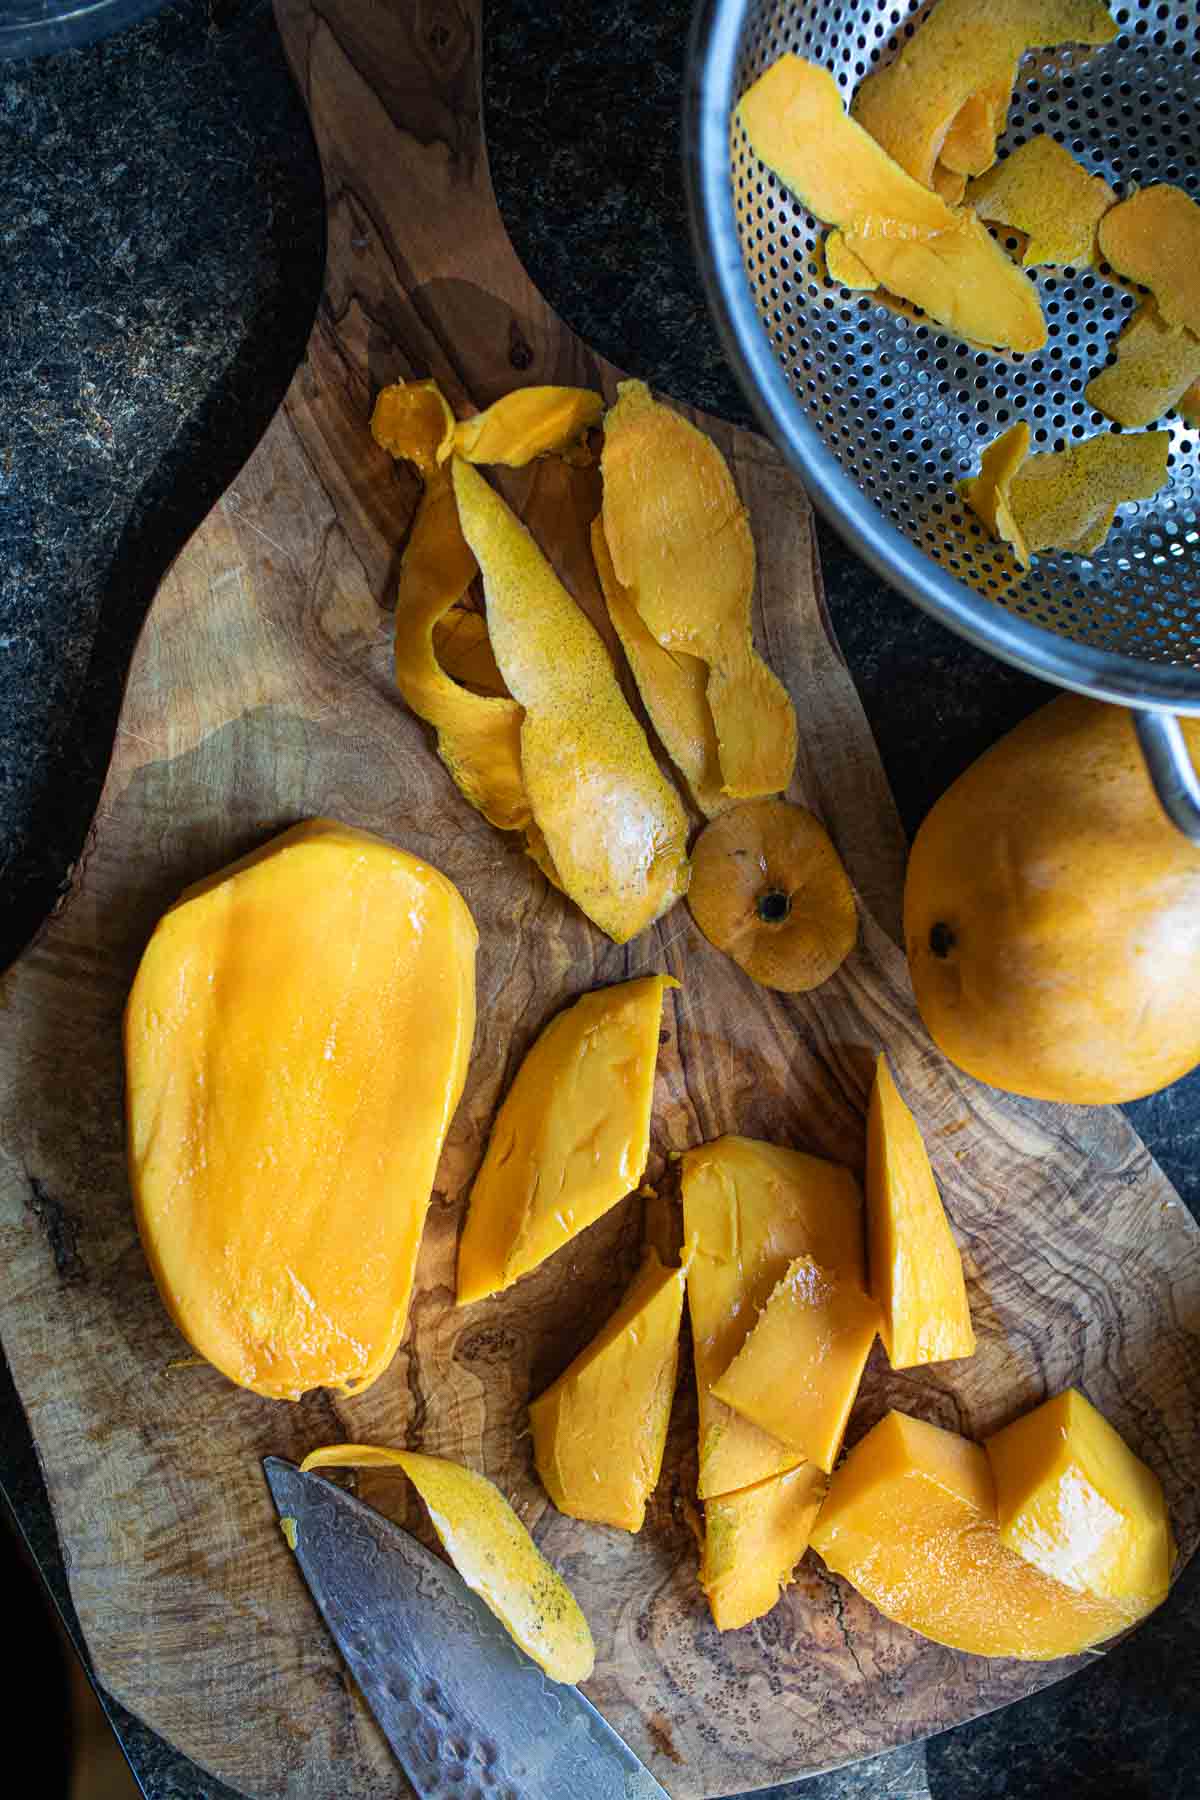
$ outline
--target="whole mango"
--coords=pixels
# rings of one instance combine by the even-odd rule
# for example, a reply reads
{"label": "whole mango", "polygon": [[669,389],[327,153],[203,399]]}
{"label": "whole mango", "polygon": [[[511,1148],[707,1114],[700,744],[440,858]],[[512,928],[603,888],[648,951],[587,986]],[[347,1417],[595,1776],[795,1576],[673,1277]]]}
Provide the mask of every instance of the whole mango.
{"label": "whole mango", "polygon": [[[1167,819],[1157,804],[1128,711],[1068,694],[1037,711],[979,758],[940,798],[918,832],[909,861],[904,902],[905,942],[918,1005],[931,1037],[950,1060],[981,1081],[1025,1096],[1069,1103],[1112,1103],[1133,1099],[1166,1086],[1200,1062],[1200,852]],[[1183,723],[1192,760],[1200,761],[1199,719]]]}

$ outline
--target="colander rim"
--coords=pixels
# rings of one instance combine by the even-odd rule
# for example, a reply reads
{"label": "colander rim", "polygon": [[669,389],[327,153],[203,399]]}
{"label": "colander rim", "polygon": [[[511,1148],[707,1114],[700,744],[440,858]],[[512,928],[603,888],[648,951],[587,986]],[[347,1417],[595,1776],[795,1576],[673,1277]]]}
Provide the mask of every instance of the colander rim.
{"label": "colander rim", "polygon": [[1158,711],[1200,714],[1200,670],[1145,662],[1063,637],[991,602],[941,568],[899,530],[840,467],[794,394],[763,330],[745,273],[729,176],[729,120],[733,105],[738,42],[751,0],[699,0],[693,15],[685,69],[682,128],[684,178],[694,255],[728,362],[764,431],[803,480],[807,492],[830,523],[874,572],[923,610],[975,646],[1050,683],[1114,703]]}

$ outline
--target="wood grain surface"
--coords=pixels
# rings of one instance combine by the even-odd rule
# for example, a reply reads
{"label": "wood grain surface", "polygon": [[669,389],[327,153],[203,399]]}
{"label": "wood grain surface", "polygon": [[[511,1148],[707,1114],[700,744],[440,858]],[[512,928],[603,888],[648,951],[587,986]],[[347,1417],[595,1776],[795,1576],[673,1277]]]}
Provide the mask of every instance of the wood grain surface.
{"label": "wood grain surface", "polygon": [[[551,1511],[533,1475],[525,1406],[595,1331],[634,1264],[643,1235],[678,1232],[667,1153],[733,1128],[860,1165],[871,1060],[883,1043],[925,1130],[967,1263],[980,1350],[972,1362],[893,1376],[876,1349],[851,1429],[855,1437],[892,1404],[979,1435],[1066,1383],[1079,1382],[1163,1478],[1183,1558],[1198,1541],[1200,1232],[1121,1114],[1029,1105],[976,1086],[940,1060],[918,1024],[896,936],[903,855],[902,837],[864,716],[827,626],[804,493],[764,441],[701,418],[729,457],[759,542],[756,631],[799,711],[802,745],[794,792],[826,820],[854,879],[863,915],[860,947],[826,988],[796,1001],[761,992],[700,938],[684,905],[622,950],[601,937],[459,795],[391,684],[388,599],[416,488],[368,439],[371,400],[382,382],[432,372],[464,413],[525,382],[614,386],[616,377],[552,317],[512,256],[492,200],[479,121],[478,14],[474,0],[280,1],[280,25],[321,146],[328,192],[329,275],[306,358],[261,446],[165,578],[138,648],[96,825],[66,902],[3,982],[0,1054],[0,1328],[44,1463],[75,1602],[103,1683],[204,1767],[253,1796],[380,1800],[409,1791],[320,1626],[277,1528],[259,1462],[344,1437],[411,1445],[460,1458],[496,1478],[580,1594],[599,1646],[590,1695],[677,1800],[746,1790],[873,1753],[1027,1694],[1075,1666],[984,1661],[944,1650],[888,1623],[808,1556],[786,1601],[756,1627],[718,1638],[698,1591],[688,1512],[694,1481],[694,1404],[685,1363],[662,1483],[640,1536],[582,1526]],[[362,1398],[273,1403],[236,1389],[207,1367],[173,1368],[187,1353],[159,1304],[135,1235],[124,1165],[119,1016],[152,923],[181,889],[300,817],[333,813],[427,856],[459,884],[480,925],[479,1027],[467,1090],[449,1137],[425,1234],[409,1333],[388,1373]],[[663,1187],[658,1205],[634,1197],[514,1290],[464,1311],[451,1304],[462,1203],[498,1098],[541,1024],[581,990],[648,970],[674,973],[656,1087],[651,1178]],[[589,613],[604,622],[585,541],[598,475],[548,462],[505,484]],[[363,1496],[425,1535],[426,1527],[400,1478],[362,1477]]]}

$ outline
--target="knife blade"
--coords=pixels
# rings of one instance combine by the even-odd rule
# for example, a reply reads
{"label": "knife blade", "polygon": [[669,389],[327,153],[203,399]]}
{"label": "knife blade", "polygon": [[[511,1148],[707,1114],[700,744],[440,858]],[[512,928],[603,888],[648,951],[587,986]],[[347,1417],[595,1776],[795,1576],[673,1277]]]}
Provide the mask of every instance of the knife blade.
{"label": "knife blade", "polygon": [[296,1521],[296,1560],[325,1624],[420,1800],[450,1800],[481,1788],[494,1800],[669,1800],[668,1794],[576,1687],[553,1682],[517,1648],[499,1621],[453,1570],[405,1531],[339,1487],[282,1459],[267,1456],[262,1463],[278,1514]]}

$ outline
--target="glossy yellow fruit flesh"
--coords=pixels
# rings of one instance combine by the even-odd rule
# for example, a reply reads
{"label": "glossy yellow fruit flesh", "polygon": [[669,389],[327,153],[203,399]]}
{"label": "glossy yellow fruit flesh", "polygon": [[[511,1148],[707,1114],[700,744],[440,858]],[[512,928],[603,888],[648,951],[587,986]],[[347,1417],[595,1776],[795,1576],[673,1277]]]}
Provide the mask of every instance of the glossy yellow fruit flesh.
{"label": "glossy yellow fruit flesh", "polygon": [[651,1107],[664,991],[679,985],[671,977],[655,975],[587,993],[551,1020],[527,1054],[498,1113],[472,1191],[458,1257],[458,1303],[468,1304],[509,1287],[599,1218],[639,1184],[648,1157]]}
{"label": "glossy yellow fruit flesh", "polygon": [[938,1643],[975,1654],[1043,1661],[1076,1654],[1114,1634],[1128,1622],[1121,1608],[1073,1590],[1046,1576],[1000,1540],[989,1460],[982,1449],[959,1435],[892,1411],[855,1446],[835,1474],[811,1537],[813,1549],[882,1613]]}
{"label": "glossy yellow fruit flesh", "polygon": [[303,823],[184,895],[159,923],[142,959],[125,1014],[129,1162],[139,1231],[166,1307],[193,1348],[235,1382],[264,1395],[291,1399],[318,1385],[360,1391],[382,1374],[404,1332],[417,1253],[441,1147],[464,1084],[474,1025],[475,926],[460,893],[437,870],[377,838],[324,819]]}
{"label": "glossy yellow fruit flesh", "polygon": [[718,1631],[740,1629],[773,1609],[805,1551],[826,1490],[826,1478],[813,1464],[804,1464],[742,1491],[706,1501],[704,1512],[705,1523],[700,1578]]}
{"label": "glossy yellow fruit flesh", "polygon": [[676,1378],[685,1268],[664,1268],[652,1249],[615,1313],[603,1329],[550,1388],[529,1406],[536,1466],[544,1487],[558,1510],[577,1518],[636,1532],[642,1528],[647,1501],[660,1477]]}

